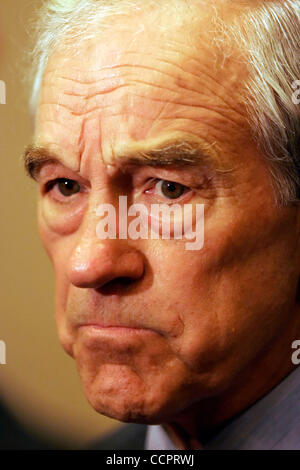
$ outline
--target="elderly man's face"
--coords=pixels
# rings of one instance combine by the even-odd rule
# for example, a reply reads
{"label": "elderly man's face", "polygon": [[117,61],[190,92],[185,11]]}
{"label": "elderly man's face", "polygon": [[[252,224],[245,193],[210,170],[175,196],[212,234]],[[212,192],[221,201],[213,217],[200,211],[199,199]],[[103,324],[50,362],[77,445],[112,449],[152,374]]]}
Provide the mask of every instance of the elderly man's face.
{"label": "elderly man's face", "polygon": [[[125,25],[110,28],[101,39],[81,45],[73,57],[56,50],[46,69],[37,119],[35,144],[58,156],[60,162],[48,161],[40,170],[39,228],[45,246],[55,266],[57,295],[56,305],[59,336],[65,350],[75,358],[87,397],[96,410],[121,420],[153,422],[166,421],[206,397],[218,394],[270,344],[286,323],[294,301],[298,277],[296,214],[295,208],[276,208],[269,170],[263,158],[250,138],[243,98],[243,84],[247,77],[246,69],[236,51],[222,63],[222,54],[217,52],[209,35],[199,31],[209,30],[204,17],[193,28],[175,23],[165,35],[144,18],[139,22],[134,18]],[[205,241],[201,251],[188,251],[183,240],[125,239],[99,239],[95,230],[99,220],[96,209],[102,203],[112,203],[117,209],[119,194],[148,207],[155,203],[205,204]],[[136,156],[180,141],[199,147],[199,164],[195,166],[173,164],[152,165],[126,159],[124,155]],[[162,180],[175,182],[175,197],[162,189]]]}

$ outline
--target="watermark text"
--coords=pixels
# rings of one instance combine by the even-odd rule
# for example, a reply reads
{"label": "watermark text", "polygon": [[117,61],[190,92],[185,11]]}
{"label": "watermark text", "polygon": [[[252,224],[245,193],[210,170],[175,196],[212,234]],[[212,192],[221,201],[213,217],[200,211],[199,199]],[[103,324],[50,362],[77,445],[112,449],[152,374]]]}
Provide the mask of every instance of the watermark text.
{"label": "watermark text", "polygon": [[300,340],[294,340],[291,346],[293,350],[294,348],[295,350],[291,357],[292,363],[295,365],[299,365],[300,363]]}
{"label": "watermark text", "polygon": [[0,365],[5,365],[6,363],[6,345],[4,341],[2,340],[0,340]]}
{"label": "watermark text", "polygon": [[4,81],[2,80],[0,80],[0,104],[6,104],[6,85]]}
{"label": "watermark text", "polygon": [[201,250],[204,244],[204,204],[152,204],[149,206],[142,204],[132,204],[128,209],[127,202],[127,196],[119,196],[119,200],[118,215],[115,207],[111,204],[100,204],[96,209],[96,214],[100,219],[96,228],[96,234],[99,239],[128,239],[135,240],[142,239],[185,240],[185,250]]}

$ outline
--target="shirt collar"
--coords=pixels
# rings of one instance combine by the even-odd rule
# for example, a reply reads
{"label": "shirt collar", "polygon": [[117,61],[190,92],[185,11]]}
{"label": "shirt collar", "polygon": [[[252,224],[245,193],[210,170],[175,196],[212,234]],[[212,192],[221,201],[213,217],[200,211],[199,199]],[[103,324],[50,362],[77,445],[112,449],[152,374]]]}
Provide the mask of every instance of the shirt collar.
{"label": "shirt collar", "polygon": [[[241,414],[229,421],[222,429],[217,432],[207,441],[203,443],[203,449],[223,449],[230,450],[245,449],[249,450],[260,449],[300,449],[300,367],[298,367],[266,395]],[[148,450],[178,450],[164,429],[158,425],[154,426],[148,426],[146,435],[145,448]]]}

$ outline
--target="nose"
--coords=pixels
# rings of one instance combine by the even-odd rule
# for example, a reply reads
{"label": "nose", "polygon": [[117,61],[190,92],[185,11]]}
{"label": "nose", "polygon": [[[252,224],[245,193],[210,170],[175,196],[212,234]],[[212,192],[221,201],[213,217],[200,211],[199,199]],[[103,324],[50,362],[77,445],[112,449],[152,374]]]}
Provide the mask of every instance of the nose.
{"label": "nose", "polygon": [[144,270],[144,261],[142,253],[135,248],[129,245],[127,240],[111,239],[99,240],[96,233],[95,223],[88,224],[84,230],[79,234],[69,259],[68,268],[68,276],[70,281],[74,286],[84,288],[100,288],[114,281],[128,282],[137,280],[143,276]]}

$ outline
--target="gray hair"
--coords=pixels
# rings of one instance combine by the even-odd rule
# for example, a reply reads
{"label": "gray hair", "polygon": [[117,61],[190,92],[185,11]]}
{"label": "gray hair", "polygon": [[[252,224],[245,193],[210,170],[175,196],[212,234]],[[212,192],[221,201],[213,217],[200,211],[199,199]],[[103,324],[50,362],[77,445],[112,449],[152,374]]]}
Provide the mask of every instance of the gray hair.
{"label": "gray hair", "polygon": [[[300,79],[300,62],[299,58],[300,42],[300,0],[257,0],[253,1],[231,0],[230,4],[239,11],[231,24],[223,23],[219,17],[214,20],[223,34],[223,46],[233,41],[243,53],[251,75],[246,86],[247,93],[245,99],[248,110],[248,117],[254,139],[268,161],[274,186],[277,203],[284,205],[300,201],[300,157],[299,153],[300,135],[299,105],[292,98],[296,81]],[[156,0],[49,0],[44,3],[38,19],[38,40],[33,53],[34,84],[30,106],[36,107],[44,71],[51,53],[64,40],[73,45],[80,41],[95,37],[96,32],[109,26],[109,19],[130,15],[132,12],[154,4]],[[188,9],[190,3],[185,0],[161,0],[156,2],[160,9],[169,9],[170,5]],[[201,0],[195,0],[191,3],[200,5]],[[216,5],[225,1],[217,0]]]}

